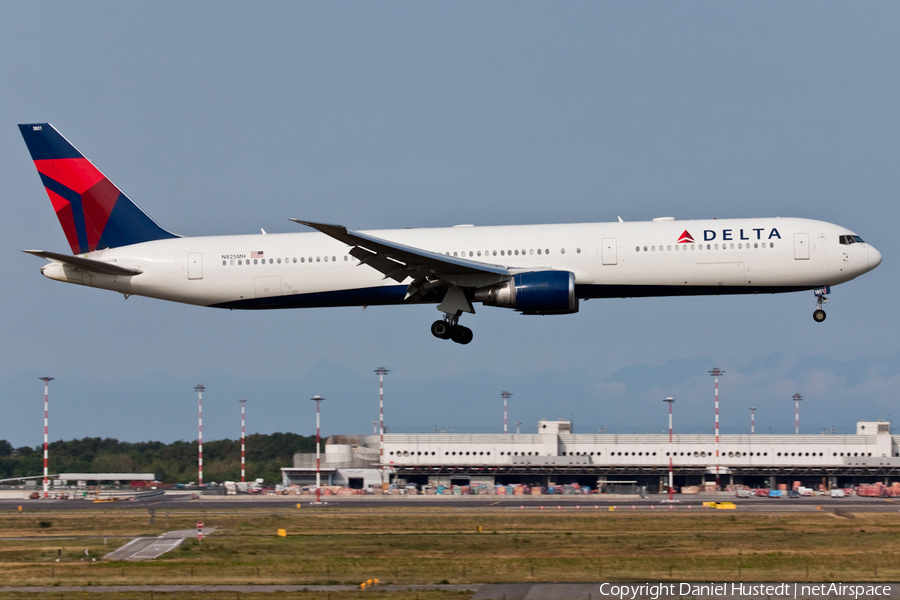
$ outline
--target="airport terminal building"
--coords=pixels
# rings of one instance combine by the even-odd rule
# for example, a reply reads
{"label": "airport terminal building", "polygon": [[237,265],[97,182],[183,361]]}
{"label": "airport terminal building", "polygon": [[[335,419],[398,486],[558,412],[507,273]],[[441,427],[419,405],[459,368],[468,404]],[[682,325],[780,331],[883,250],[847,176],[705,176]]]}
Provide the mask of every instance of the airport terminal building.
{"label": "airport terminal building", "polygon": [[[438,486],[521,484],[544,487],[577,483],[593,489],[627,484],[647,487],[649,492],[666,490],[671,459],[675,487],[711,485],[718,479],[722,490],[731,483],[763,488],[800,480],[809,487],[823,485],[827,488],[856,484],[881,482],[887,484],[900,479],[900,436],[892,436],[890,423],[883,421],[859,421],[854,435],[782,435],[720,435],[718,445],[714,435],[677,434],[670,439],[668,434],[573,434],[569,420],[541,420],[536,434],[470,434],[448,433],[416,434],[384,434],[383,453],[379,436],[336,436],[327,440],[321,464],[322,482],[364,489],[385,482]],[[282,469],[284,484],[310,485],[315,483],[315,454],[296,454],[293,467]]]}

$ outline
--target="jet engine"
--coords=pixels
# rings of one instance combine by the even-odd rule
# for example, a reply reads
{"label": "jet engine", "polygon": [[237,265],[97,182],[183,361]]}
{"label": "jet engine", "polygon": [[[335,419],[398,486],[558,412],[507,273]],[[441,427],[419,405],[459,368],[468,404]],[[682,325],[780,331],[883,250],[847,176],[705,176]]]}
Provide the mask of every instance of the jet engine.
{"label": "jet engine", "polygon": [[537,271],[517,274],[504,283],[477,289],[474,294],[474,300],[479,301],[486,305],[511,308],[526,314],[542,315],[549,314],[565,314],[578,312],[578,301],[575,295],[575,280],[574,273],[566,271]]}

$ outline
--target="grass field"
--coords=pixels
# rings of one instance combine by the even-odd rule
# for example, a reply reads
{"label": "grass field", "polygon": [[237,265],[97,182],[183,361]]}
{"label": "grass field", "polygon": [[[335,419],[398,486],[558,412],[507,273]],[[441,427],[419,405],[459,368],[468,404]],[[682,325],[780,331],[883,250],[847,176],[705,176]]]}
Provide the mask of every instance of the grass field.
{"label": "grass field", "polygon": [[[145,510],[52,511],[0,514],[0,581],[7,586],[50,585],[230,584],[355,584],[376,577],[384,584],[427,584],[450,583],[711,580],[773,581],[897,581],[900,577],[900,513],[845,514],[815,513],[773,515],[721,511],[662,513],[523,511],[511,509],[447,508],[221,510],[157,512],[153,527]],[[193,527],[197,519],[218,530],[199,544],[194,539],[154,561],[131,563],[112,561],[91,562],[137,536]],[[288,537],[277,537],[276,529],[286,529]]]}

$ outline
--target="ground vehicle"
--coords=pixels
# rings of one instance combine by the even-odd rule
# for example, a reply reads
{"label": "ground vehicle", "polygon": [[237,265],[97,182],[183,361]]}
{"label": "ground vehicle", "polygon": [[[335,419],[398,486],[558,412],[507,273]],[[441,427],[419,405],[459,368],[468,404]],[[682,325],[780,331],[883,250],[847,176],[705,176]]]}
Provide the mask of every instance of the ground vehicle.
{"label": "ground vehicle", "polygon": [[844,490],[842,489],[832,489],[830,495],[833,498],[841,498],[845,496]]}

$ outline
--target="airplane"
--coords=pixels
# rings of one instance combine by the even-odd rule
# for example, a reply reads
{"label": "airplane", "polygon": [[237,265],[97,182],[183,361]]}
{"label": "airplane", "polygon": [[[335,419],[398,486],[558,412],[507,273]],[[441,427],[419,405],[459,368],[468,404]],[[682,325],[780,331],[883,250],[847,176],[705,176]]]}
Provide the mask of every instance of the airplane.
{"label": "airplane", "polygon": [[780,293],[815,290],[814,321],[823,322],[830,287],[853,279],[879,266],[883,256],[855,233],[839,225],[803,218],[749,218],[678,221],[668,216],[647,221],[499,226],[458,225],[454,227],[357,231],[338,225],[290,219],[315,231],[280,234],[182,237],[159,226],[49,123],[18,125],[73,254],[36,250],[23,251],[50,261],[40,271],[49,279],[176,302],[227,309],[268,309],[388,305],[432,303],[445,315],[430,326],[433,336],[467,345],[474,333],[459,323],[462,313],[475,313],[473,303],[512,309],[529,316],[578,313],[580,300],[596,298]]}

